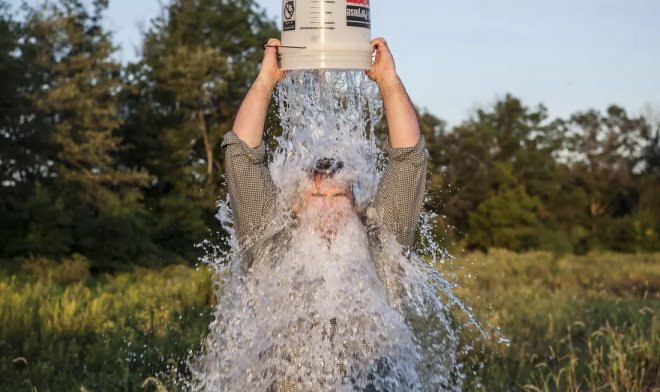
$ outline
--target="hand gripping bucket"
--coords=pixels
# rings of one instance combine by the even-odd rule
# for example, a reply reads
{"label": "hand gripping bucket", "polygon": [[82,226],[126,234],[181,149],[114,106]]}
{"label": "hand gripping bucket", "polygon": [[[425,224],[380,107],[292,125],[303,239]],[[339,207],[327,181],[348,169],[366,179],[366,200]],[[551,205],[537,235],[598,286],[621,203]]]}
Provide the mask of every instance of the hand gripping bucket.
{"label": "hand gripping bucket", "polygon": [[370,5],[369,0],[282,0],[282,46],[279,50],[282,70],[311,69],[370,69],[372,57]]}

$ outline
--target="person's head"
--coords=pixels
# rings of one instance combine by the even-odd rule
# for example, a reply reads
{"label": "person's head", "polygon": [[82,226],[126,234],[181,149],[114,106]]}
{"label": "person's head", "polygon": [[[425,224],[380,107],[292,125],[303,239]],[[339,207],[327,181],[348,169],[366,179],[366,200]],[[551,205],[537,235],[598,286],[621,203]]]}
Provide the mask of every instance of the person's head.
{"label": "person's head", "polygon": [[296,212],[300,215],[306,215],[314,220],[314,225],[325,237],[330,238],[335,236],[339,227],[345,225],[351,213],[355,213],[355,203],[353,194],[349,183],[337,175],[344,167],[343,162],[332,158],[321,158],[316,161],[309,174],[310,180],[309,185],[304,189],[301,202]]}
{"label": "person's head", "polygon": [[329,201],[333,200],[336,202],[347,200],[351,206],[354,206],[354,198],[349,183],[335,175],[344,168],[343,162],[332,158],[321,158],[316,161],[310,172],[311,185],[308,186],[303,195],[303,206],[313,198],[324,198]]}

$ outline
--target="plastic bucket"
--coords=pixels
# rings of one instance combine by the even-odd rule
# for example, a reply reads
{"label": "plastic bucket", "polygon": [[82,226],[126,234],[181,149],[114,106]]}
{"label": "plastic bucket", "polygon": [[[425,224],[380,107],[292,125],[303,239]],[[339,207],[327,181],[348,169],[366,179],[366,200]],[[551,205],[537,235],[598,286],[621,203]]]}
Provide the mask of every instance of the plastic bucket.
{"label": "plastic bucket", "polygon": [[371,42],[371,24],[369,0],[282,0],[282,46],[279,50],[281,58],[281,67],[285,70],[308,69],[370,69],[373,49]]}

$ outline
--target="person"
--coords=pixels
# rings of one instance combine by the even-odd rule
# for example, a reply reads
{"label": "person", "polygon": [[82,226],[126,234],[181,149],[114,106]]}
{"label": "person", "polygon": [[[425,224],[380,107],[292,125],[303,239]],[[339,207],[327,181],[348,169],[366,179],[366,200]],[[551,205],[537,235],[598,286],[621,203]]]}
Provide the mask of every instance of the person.
{"label": "person", "polygon": [[[390,282],[383,261],[383,243],[393,235],[404,250],[412,247],[425,192],[427,151],[414,108],[403,84],[397,73],[394,60],[386,41],[381,37],[372,41],[375,51],[375,57],[371,68],[367,72],[368,77],[377,83],[382,96],[388,131],[385,153],[388,160],[373,201],[361,218],[368,236],[369,253],[380,281],[389,301],[396,302],[396,284]],[[241,104],[231,131],[225,135],[222,145],[225,155],[225,171],[234,226],[240,250],[246,255],[244,269],[248,274],[255,259],[267,249],[278,248],[280,256],[289,243],[285,231],[274,234],[268,229],[278,213],[278,192],[266,165],[266,153],[263,139],[264,125],[271,96],[277,84],[285,75],[278,65],[277,51],[280,41],[271,38],[266,46],[260,72]],[[309,181],[291,210],[292,221],[294,225],[311,218],[313,227],[321,237],[331,243],[339,234],[346,223],[361,214],[356,207],[350,183],[345,182],[340,176],[344,163],[333,157],[320,157],[308,171]],[[273,386],[270,390],[277,391],[296,390],[292,383],[287,387],[286,381],[280,381],[279,386]],[[337,330],[336,320],[330,320],[329,330]],[[381,361],[377,367],[382,368],[385,362]],[[271,254],[269,259],[278,257]]]}
{"label": "person", "polygon": [[[388,231],[395,234],[398,241],[404,247],[412,246],[425,191],[427,153],[415,111],[402,82],[397,73],[393,57],[384,38],[377,38],[372,41],[376,51],[375,60],[367,75],[378,84],[382,97],[389,135],[386,150],[389,160],[372,207],[376,212],[379,219]],[[284,72],[279,68],[276,47],[280,45],[280,40],[270,39],[266,47],[260,73],[246,95],[237,114],[232,130],[225,135],[222,145],[225,152],[225,167],[231,208],[234,215],[234,223],[237,236],[242,248],[249,248],[245,244],[253,243],[273,218],[276,208],[277,191],[265,164],[265,146],[263,142],[264,125],[271,96],[276,85],[284,76]],[[307,205],[312,195],[322,195],[334,200],[332,204],[337,204],[339,199],[331,197],[335,188],[326,186],[322,180],[330,177],[314,175],[314,192],[307,192],[301,206]],[[344,192],[345,198],[351,199],[350,192]]]}

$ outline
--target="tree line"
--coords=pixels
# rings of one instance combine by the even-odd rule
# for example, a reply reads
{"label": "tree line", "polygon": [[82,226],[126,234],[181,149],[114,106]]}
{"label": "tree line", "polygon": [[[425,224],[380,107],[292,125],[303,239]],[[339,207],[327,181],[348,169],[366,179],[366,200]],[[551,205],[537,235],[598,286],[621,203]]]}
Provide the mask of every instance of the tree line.
{"label": "tree line", "polygon": [[611,105],[604,114],[595,110],[578,111],[567,119],[550,118],[544,106],[530,107],[508,94],[491,108],[479,110],[469,119],[448,131],[442,121],[427,113],[421,115],[422,129],[429,143],[431,200],[426,205],[439,216],[440,233],[447,242],[459,242],[471,248],[485,249],[499,247],[517,251],[543,249],[559,253],[572,252],[581,254],[596,250],[610,250],[622,252],[658,251],[660,247],[660,119],[650,111],[648,116],[630,116],[621,106]]}
{"label": "tree line", "polygon": [[[219,144],[258,69],[265,39],[279,34],[277,25],[251,0],[174,0],[148,27],[139,59],[123,65],[116,57],[111,35],[102,25],[109,0],[93,0],[89,6],[78,0],[58,0],[13,10],[5,0],[0,2],[0,258],[38,257],[58,259],[77,253],[87,258],[97,270],[112,270],[128,265],[159,265],[164,262],[196,261],[199,250],[193,245],[222,230],[214,216],[216,200],[225,198]],[[583,252],[602,248],[631,252],[660,250],[660,204],[654,199],[660,193],[660,162],[659,121],[632,115],[614,105],[605,113],[582,111],[567,119],[550,119],[544,106],[531,108],[509,95],[490,108],[481,110],[458,126],[449,130],[443,121],[428,112],[420,111],[420,119],[430,152],[427,209],[437,214],[434,231],[440,240],[476,248],[503,247],[515,250],[543,248],[564,252]]]}

